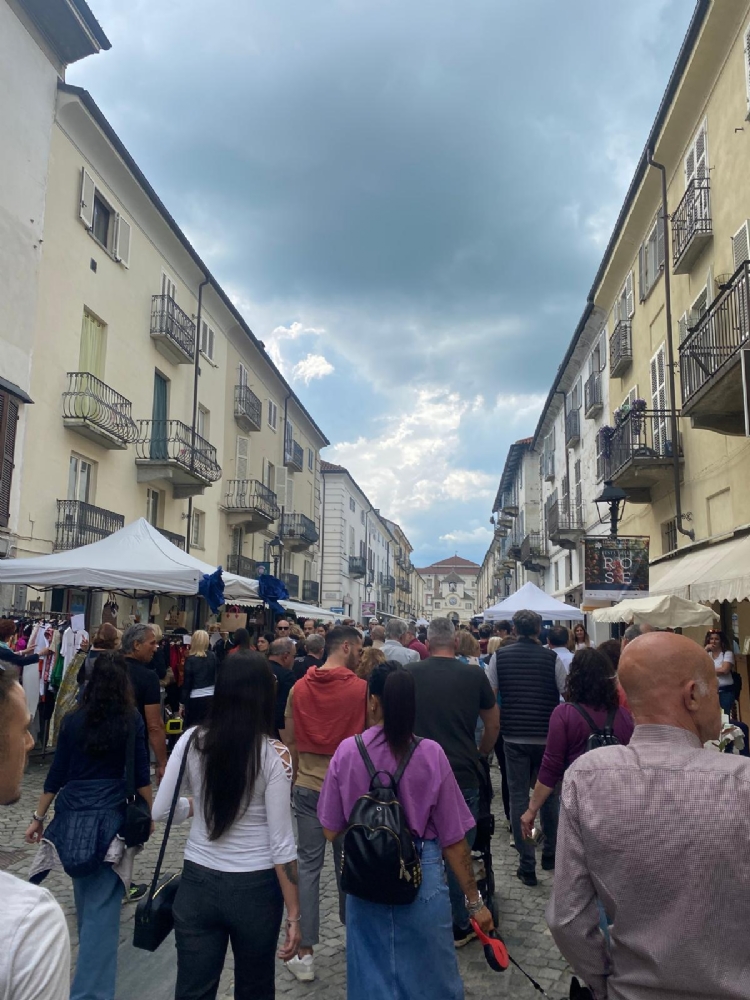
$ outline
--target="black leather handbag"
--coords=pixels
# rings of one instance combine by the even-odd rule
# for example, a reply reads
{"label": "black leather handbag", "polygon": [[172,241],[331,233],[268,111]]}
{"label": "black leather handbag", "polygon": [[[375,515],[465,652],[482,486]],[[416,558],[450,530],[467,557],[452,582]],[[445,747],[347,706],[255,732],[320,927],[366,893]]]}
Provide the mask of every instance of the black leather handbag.
{"label": "black leather handbag", "polygon": [[151,833],[151,808],[144,798],[137,792],[135,781],[135,745],[136,733],[135,720],[131,718],[128,734],[126,754],[126,811],[124,824],[120,834],[127,848],[143,844],[148,841]]}
{"label": "black leather handbag", "polygon": [[133,943],[134,947],[151,952],[155,951],[171,932],[174,926],[173,906],[180,880],[179,872],[160,877],[162,865],[189,754],[195,735],[194,731],[185,749],[173,796],[161,846],[149,892],[138,904],[135,917]]}

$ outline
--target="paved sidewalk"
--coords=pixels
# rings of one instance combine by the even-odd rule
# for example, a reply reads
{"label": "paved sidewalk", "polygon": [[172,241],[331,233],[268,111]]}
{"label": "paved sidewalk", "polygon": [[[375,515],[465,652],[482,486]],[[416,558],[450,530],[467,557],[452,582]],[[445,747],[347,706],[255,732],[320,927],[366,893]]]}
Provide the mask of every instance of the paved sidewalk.
{"label": "paved sidewalk", "polygon": [[[529,890],[515,878],[518,857],[510,845],[504,823],[498,821],[493,847],[501,932],[512,956],[536,978],[553,1000],[569,997],[570,972],[555,946],[544,921],[544,910],[551,886],[551,874],[538,870],[539,886]],[[321,937],[325,943],[316,949],[316,980],[309,984],[300,983],[279,963],[277,979],[277,994],[290,1000],[346,1000],[345,929],[339,924],[334,875],[330,849],[321,882]],[[135,906],[126,905],[122,913],[117,1000],[172,1000],[177,958],[170,937],[154,955],[133,949],[131,942]],[[12,807],[0,808],[0,867],[25,878],[35,849],[24,844],[23,835],[37,801],[49,763],[32,760],[24,780],[21,800]],[[458,952],[467,1000],[494,1000],[500,998],[531,1000],[539,995],[513,966],[500,976],[487,967],[481,947],[474,941]],[[55,894],[68,919],[75,963],[77,940],[72,884],[67,876],[57,872],[43,883]],[[135,877],[137,881],[148,881],[160,846],[159,828],[136,862]],[[180,867],[188,824],[172,829],[164,870],[173,871]],[[220,1000],[233,998],[232,961],[230,949],[219,992]],[[494,804],[502,812],[499,795]]]}

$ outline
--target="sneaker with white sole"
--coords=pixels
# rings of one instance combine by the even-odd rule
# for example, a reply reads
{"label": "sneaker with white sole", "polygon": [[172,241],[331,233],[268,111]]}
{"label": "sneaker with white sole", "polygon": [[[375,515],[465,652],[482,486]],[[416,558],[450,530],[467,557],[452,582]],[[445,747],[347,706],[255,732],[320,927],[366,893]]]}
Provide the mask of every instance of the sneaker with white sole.
{"label": "sneaker with white sole", "polygon": [[298,956],[298,955],[285,963],[287,968],[300,982],[309,982],[314,980],[314,960],[313,955]]}

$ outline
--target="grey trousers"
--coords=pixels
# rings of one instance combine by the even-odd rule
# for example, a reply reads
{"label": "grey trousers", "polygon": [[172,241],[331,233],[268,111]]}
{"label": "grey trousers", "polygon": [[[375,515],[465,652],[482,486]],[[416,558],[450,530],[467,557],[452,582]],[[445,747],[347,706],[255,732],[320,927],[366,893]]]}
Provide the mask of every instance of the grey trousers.
{"label": "grey trousers", "polygon": [[[301,948],[313,947],[319,943],[320,915],[320,878],[325,856],[326,839],[317,815],[317,807],[320,793],[307,788],[294,786],[293,797],[297,821]],[[339,899],[339,916],[341,923],[345,923],[345,897],[340,888],[341,843],[338,839],[333,844],[334,863]]]}

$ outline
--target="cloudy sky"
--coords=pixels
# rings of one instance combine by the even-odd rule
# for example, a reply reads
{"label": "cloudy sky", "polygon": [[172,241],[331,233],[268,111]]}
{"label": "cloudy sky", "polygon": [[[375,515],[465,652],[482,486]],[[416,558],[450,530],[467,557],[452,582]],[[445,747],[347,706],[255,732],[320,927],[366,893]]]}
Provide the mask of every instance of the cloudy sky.
{"label": "cloudy sky", "polygon": [[533,433],[541,404],[573,330],[692,12],[693,0],[297,0],[90,0],[114,48],[69,70],[68,81],[88,88],[169,208],[241,309],[332,442],[324,457],[347,466],[374,503],[404,526],[420,566],[455,551],[480,563],[490,538],[489,515],[509,442]]}

